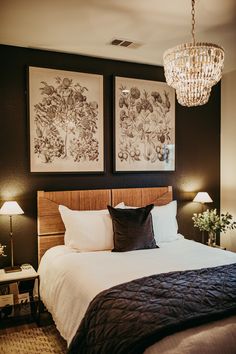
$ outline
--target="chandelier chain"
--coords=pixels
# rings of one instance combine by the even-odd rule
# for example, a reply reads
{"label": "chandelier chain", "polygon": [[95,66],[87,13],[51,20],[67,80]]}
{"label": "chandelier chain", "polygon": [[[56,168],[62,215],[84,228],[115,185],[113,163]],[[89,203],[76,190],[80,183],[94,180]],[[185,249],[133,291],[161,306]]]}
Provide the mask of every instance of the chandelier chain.
{"label": "chandelier chain", "polygon": [[192,29],[191,31],[192,35],[192,39],[194,46],[195,44],[195,7],[194,9],[195,5],[195,0],[192,0],[192,8],[191,12],[192,16]]}

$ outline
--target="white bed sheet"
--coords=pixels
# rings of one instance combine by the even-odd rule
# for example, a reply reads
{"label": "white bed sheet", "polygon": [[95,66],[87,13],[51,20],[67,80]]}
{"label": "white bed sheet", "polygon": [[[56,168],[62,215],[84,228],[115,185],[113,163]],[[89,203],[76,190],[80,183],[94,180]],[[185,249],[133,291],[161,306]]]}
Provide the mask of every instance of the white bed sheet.
{"label": "white bed sheet", "polygon": [[[180,237],[179,240],[168,243],[162,243],[158,249],[142,250],[120,253],[114,253],[109,251],[89,252],[80,253],[70,249],[65,246],[59,246],[52,248],[46,252],[42,259],[38,270],[40,277],[40,292],[42,300],[49,311],[52,315],[58,329],[62,336],[70,343],[80,323],[91,300],[101,291],[124,282],[130,281],[144,276],[178,270],[196,269],[234,263],[236,262],[236,254],[232,252],[206,246]],[[177,344],[176,340],[182,342],[186,335],[182,339],[181,334],[168,337],[174,337],[174,344],[175,352],[171,351],[171,341],[166,342],[168,349],[165,353],[177,353],[176,349]],[[235,324],[234,331],[236,328],[236,317],[222,322],[224,326],[229,322]],[[144,352],[151,354],[155,352],[155,344]],[[199,331],[195,329],[191,329],[184,332],[189,331],[191,336]],[[206,325],[206,332],[211,326]],[[211,353],[211,351],[206,351],[206,353]],[[161,344],[166,341],[163,339]],[[186,350],[185,353],[191,352]],[[164,349],[160,353],[164,353]]]}

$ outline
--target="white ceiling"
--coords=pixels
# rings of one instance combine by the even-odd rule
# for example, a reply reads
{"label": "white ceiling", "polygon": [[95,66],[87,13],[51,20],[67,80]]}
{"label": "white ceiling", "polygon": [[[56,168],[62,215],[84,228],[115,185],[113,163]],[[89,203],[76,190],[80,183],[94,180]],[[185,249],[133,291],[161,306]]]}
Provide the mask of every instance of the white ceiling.
{"label": "white ceiling", "polygon": [[[11,45],[80,54],[159,65],[163,65],[162,57],[164,51],[170,47],[186,42],[191,41],[191,0],[0,0],[0,43]],[[226,53],[224,73],[236,69],[236,0],[196,0],[196,40],[211,42],[223,46]],[[109,44],[113,38],[120,38],[135,41],[143,45],[138,48],[132,48],[116,47]]]}

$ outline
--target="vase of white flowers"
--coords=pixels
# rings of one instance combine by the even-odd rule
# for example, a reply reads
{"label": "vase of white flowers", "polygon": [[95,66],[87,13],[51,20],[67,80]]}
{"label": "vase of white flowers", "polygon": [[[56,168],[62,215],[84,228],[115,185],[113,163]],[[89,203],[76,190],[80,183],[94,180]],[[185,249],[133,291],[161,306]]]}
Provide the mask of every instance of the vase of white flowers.
{"label": "vase of white flowers", "polygon": [[4,253],[4,248],[7,246],[0,244],[0,256],[6,256]]}
{"label": "vase of white flowers", "polygon": [[210,246],[213,246],[213,248],[216,244],[216,232],[212,231],[209,231],[208,234],[208,240],[207,244]]}
{"label": "vase of white flowers", "polygon": [[194,223],[194,227],[196,227],[200,229],[200,231],[207,231],[208,233],[208,245],[211,246],[215,246],[216,242],[216,234],[219,232],[225,232],[228,230],[236,229],[236,223],[233,219],[232,215],[227,212],[228,213],[218,215],[216,209],[212,209],[212,210],[207,209],[207,210],[203,212],[198,214],[194,213],[192,218]]}

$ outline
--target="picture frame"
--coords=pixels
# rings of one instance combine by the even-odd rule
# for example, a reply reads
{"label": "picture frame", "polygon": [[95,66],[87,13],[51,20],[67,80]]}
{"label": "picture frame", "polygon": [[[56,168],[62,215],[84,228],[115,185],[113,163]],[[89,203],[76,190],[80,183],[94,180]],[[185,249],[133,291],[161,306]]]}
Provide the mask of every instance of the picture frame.
{"label": "picture frame", "polygon": [[163,82],[114,76],[114,83],[114,172],[144,172],[171,171],[175,171],[175,90]]}
{"label": "picture frame", "polygon": [[39,67],[28,66],[28,104],[29,126],[30,166],[30,171],[40,173],[104,173],[104,140],[103,91],[103,76],[95,74],[70,71]]}

